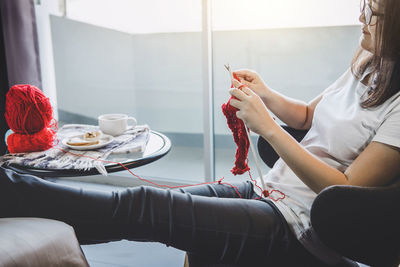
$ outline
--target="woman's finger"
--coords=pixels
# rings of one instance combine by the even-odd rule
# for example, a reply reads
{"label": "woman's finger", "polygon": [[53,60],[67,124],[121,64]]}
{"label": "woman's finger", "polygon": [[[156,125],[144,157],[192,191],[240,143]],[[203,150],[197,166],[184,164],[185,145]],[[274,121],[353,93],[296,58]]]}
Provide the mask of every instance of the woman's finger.
{"label": "woman's finger", "polygon": [[232,83],[234,87],[239,89],[241,90],[245,87],[247,86],[241,83],[235,79],[234,80],[233,78]]}
{"label": "woman's finger", "polygon": [[244,98],[248,96],[245,93],[238,89],[234,88],[230,90],[229,93],[233,96],[239,99],[240,100],[246,99]]}
{"label": "woman's finger", "polygon": [[240,78],[249,82],[253,81],[254,79],[253,75],[252,74],[249,70],[243,69],[239,69],[241,70],[235,70],[234,73]]}
{"label": "woman's finger", "polygon": [[240,110],[236,112],[236,117],[242,120],[243,120],[242,116],[242,112]]}
{"label": "woman's finger", "polygon": [[231,79],[233,80],[231,81],[233,85],[235,88],[238,88],[243,85],[237,80],[235,79]]}
{"label": "woman's finger", "polygon": [[246,86],[245,86],[240,89],[247,95],[251,95],[255,94],[254,91],[253,91],[249,88]]}
{"label": "woman's finger", "polygon": [[240,82],[246,86],[249,87],[253,84],[252,83],[243,79],[241,79]]}
{"label": "woman's finger", "polygon": [[234,86],[235,87],[239,89],[247,95],[251,95],[255,93],[254,92],[244,84],[242,84],[236,80],[232,80],[232,82]]}
{"label": "woman's finger", "polygon": [[240,101],[235,99],[231,99],[230,101],[230,105],[238,109],[242,108],[241,107],[241,103]]}

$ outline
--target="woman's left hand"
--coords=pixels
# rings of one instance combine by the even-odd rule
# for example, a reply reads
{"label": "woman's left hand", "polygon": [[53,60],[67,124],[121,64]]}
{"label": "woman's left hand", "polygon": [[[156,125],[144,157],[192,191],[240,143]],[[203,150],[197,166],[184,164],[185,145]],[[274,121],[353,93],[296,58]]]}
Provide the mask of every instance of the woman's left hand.
{"label": "woman's left hand", "polygon": [[232,88],[229,93],[238,99],[231,99],[230,104],[234,107],[238,109],[236,116],[244,121],[247,126],[254,132],[265,137],[266,137],[272,134],[272,132],[276,130],[278,125],[270,115],[266,107],[261,99],[257,94],[247,87],[243,85],[238,81],[234,79],[232,82],[235,88]]}

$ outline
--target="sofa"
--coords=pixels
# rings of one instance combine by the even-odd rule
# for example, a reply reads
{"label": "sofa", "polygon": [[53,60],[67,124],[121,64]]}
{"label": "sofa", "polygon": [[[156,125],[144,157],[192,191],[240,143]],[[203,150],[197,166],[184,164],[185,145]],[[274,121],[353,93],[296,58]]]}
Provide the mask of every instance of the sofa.
{"label": "sofa", "polygon": [[54,220],[38,218],[0,218],[0,267],[19,267],[24,266],[39,267],[54,266],[77,267],[88,267],[89,265],[83,253],[75,235],[74,229],[70,226],[62,222]]}

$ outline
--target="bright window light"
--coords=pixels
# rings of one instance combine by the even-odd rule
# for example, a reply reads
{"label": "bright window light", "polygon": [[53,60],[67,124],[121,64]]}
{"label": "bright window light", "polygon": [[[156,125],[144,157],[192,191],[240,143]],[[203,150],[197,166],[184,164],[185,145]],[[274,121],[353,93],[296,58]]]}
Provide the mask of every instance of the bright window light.
{"label": "bright window light", "polygon": [[[213,30],[217,31],[259,29],[330,26],[347,25],[359,25],[359,0],[234,0],[212,0],[212,12]],[[169,32],[201,32],[201,0],[90,0],[67,0],[67,14],[69,18],[96,25],[134,34]]]}
{"label": "bright window light", "polygon": [[149,33],[172,32],[197,32],[201,31],[201,0],[68,0],[67,5],[67,16],[72,19],[112,29],[134,34]]}
{"label": "bright window light", "polygon": [[213,30],[236,30],[255,29],[278,28],[313,27],[325,26],[354,25],[360,24],[358,20],[360,13],[359,4],[360,0],[258,0],[214,0],[212,8]]}

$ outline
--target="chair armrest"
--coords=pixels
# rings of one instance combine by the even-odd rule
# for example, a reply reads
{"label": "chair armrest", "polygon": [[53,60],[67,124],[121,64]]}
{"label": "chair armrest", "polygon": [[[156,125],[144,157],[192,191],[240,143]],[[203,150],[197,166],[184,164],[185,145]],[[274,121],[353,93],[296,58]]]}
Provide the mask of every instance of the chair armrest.
{"label": "chair armrest", "polygon": [[399,262],[400,242],[400,214],[399,210],[400,196],[400,182],[387,187],[368,187],[346,186],[339,185],[329,187],[320,192],[313,203],[311,211],[311,222],[314,229],[323,243],[329,247],[335,250],[342,255],[356,261],[375,266],[397,266]]}
{"label": "chair armrest", "polygon": [[76,238],[74,231],[72,227],[60,221],[38,218],[0,218],[0,266],[32,266],[30,267],[53,266],[88,267],[89,266]]}
{"label": "chair armrest", "polygon": [[[257,143],[258,152],[262,160],[271,168],[272,168],[275,163],[279,158],[279,156],[271,146],[265,139],[260,136],[258,139],[258,145]],[[288,132],[291,135],[299,142],[302,140],[308,131],[309,130],[299,130],[292,128],[288,126],[282,126],[282,128]]]}

